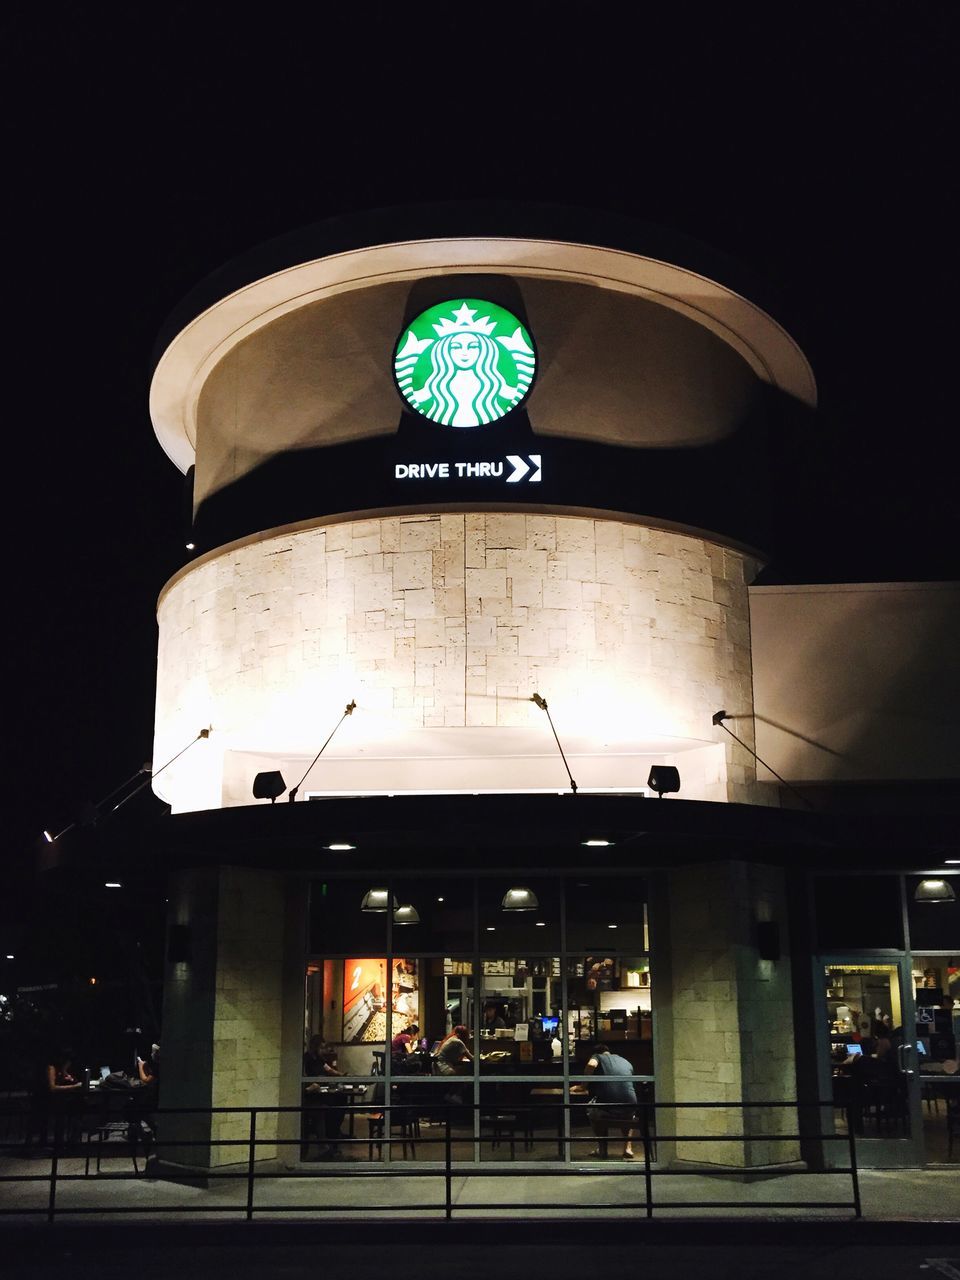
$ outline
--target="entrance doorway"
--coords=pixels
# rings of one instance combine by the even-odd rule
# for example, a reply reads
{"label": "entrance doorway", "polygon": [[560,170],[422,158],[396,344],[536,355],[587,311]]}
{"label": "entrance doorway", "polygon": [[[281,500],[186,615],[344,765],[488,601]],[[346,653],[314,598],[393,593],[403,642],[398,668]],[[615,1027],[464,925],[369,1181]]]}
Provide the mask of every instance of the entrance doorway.
{"label": "entrance doorway", "polygon": [[819,965],[821,981],[820,1097],[833,1099],[832,1123],[837,1133],[846,1134],[850,1124],[856,1136],[858,1160],[864,1168],[921,1167],[924,1160],[914,994],[907,958],[881,960],[836,956],[823,958]]}

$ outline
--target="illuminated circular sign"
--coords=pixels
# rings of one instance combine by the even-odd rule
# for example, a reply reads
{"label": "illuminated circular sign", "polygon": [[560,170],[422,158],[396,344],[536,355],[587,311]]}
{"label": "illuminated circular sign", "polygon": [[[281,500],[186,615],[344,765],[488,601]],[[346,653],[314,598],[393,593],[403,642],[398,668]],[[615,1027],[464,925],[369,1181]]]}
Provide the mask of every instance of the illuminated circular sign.
{"label": "illuminated circular sign", "polygon": [[536,370],[536,355],[531,335],[515,315],[496,304],[469,298],[443,302],[424,311],[402,332],[394,354],[395,379],[401,395],[414,411],[437,423],[457,428],[470,428],[493,423],[521,405],[531,388]]}

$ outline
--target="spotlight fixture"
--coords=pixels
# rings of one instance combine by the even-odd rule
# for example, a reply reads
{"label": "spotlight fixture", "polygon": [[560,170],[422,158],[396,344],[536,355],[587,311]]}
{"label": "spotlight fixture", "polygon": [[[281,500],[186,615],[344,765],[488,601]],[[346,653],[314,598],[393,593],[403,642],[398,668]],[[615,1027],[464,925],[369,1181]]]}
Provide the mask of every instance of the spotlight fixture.
{"label": "spotlight fixture", "polygon": [[122,884],[119,882],[105,882],[104,887],[110,889],[118,889],[122,888]]}
{"label": "spotlight fixture", "polygon": [[535,922],[535,927],[545,927],[545,922],[543,921],[539,921]]}
{"label": "spotlight fixture", "polygon": [[486,929],[487,932],[493,932],[495,931],[495,927],[493,926],[487,926]]}
{"label": "spotlight fixture", "polygon": [[414,906],[410,904],[405,904],[396,908],[393,915],[393,922],[396,926],[420,924],[420,917]]}
{"label": "spotlight fixture", "polygon": [[582,842],[583,847],[608,847],[613,843],[610,840],[601,838],[590,838]]}
{"label": "spotlight fixture", "polygon": [[653,766],[650,771],[646,785],[658,793],[658,798],[662,799],[664,793],[675,793],[680,791],[680,778],[678,768],[671,766]]}
{"label": "spotlight fixture", "polygon": [[15,954],[11,954],[7,953],[5,957],[8,961],[11,961],[15,959]]}
{"label": "spotlight fixture", "polygon": [[357,849],[355,844],[344,842],[337,843],[334,843],[324,846],[327,850],[336,852],[345,851],[351,851]]}
{"label": "spotlight fixture", "polygon": [[196,544],[192,542],[187,542],[185,545],[185,549],[189,551],[195,550]]}
{"label": "spotlight fixture", "polygon": [[914,900],[918,903],[933,903],[954,902],[957,896],[951,884],[945,878],[924,878],[918,884],[914,894]]}
{"label": "spotlight fixture", "polygon": [[286,791],[286,784],[281,771],[267,771],[258,773],[255,777],[252,790],[253,797],[257,799],[269,798],[271,803],[275,803],[277,798]]}
{"label": "spotlight fixture", "polygon": [[509,888],[502,901],[502,910],[516,912],[533,911],[539,909],[539,902],[533,891],[525,887]]}
{"label": "spotlight fixture", "polygon": [[388,909],[388,905],[392,905],[395,910],[399,907],[396,898],[392,896],[386,888],[371,888],[365,894],[361,902],[361,911],[367,913],[385,913]]}

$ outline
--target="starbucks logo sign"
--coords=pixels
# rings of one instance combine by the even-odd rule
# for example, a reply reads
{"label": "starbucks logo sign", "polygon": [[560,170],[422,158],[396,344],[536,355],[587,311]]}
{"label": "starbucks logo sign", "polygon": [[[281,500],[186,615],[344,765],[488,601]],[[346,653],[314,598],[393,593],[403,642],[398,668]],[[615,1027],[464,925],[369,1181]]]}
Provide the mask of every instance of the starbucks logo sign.
{"label": "starbucks logo sign", "polygon": [[512,313],[494,304],[471,298],[443,302],[422,312],[401,335],[394,354],[395,379],[401,395],[416,412],[441,425],[469,429],[496,421],[520,405],[530,390],[536,370],[536,356],[530,334]]}

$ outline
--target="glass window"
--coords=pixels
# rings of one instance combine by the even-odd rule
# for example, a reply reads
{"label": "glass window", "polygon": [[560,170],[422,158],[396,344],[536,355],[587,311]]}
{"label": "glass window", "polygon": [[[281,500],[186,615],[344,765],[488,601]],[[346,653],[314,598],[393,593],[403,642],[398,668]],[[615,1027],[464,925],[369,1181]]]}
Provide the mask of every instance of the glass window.
{"label": "glass window", "polygon": [[481,1073],[534,1075],[562,1072],[561,1005],[561,970],[559,956],[509,956],[483,959],[477,1031]]}
{"label": "glass window", "polygon": [[362,880],[331,880],[316,881],[311,884],[309,931],[309,947],[312,954],[329,954],[376,955],[385,953],[387,945],[387,912],[389,896],[385,881],[377,882],[369,878]]}
{"label": "glass window", "polygon": [[[919,877],[906,877],[906,889],[911,948],[914,952],[925,950],[948,950],[957,948],[960,937],[960,876],[946,876],[936,878],[926,877],[925,882]],[[925,888],[941,895],[941,900],[923,900],[923,892],[919,902],[916,895],[921,883],[925,883]],[[954,891],[954,900],[943,900],[949,887]]]}
{"label": "glass window", "polygon": [[824,876],[815,881],[815,905],[819,946],[822,951],[843,951],[851,949],[902,949],[904,941],[899,876]]}
{"label": "glass window", "polygon": [[581,1074],[590,1054],[592,1044],[599,1041],[608,1044],[611,1050],[629,1061],[638,1075],[653,1076],[651,991],[649,957],[642,955],[632,956],[588,955],[568,959],[567,1004],[567,1023],[571,1075]]}
{"label": "glass window", "polygon": [[612,949],[644,952],[648,949],[646,922],[646,882],[640,877],[577,876],[566,881],[566,943],[568,951],[599,952]]}
{"label": "glass window", "polygon": [[393,883],[393,891],[398,903],[393,920],[393,944],[395,950],[406,948],[425,954],[433,953],[450,954],[461,952],[472,953],[474,948],[474,879],[464,878],[397,880]]}
{"label": "glass window", "polygon": [[394,1162],[443,1160],[447,1117],[452,1124],[452,1159],[504,1161],[584,1158],[599,1144],[586,1102],[598,1092],[596,1082],[583,1070],[598,1039],[628,1064],[640,1096],[652,1077],[651,996],[644,881],[640,878],[599,876],[584,880],[518,876],[355,879],[321,881],[312,886],[305,994],[303,1101],[309,1112],[303,1132],[303,1158]]}
{"label": "glass window", "polygon": [[517,954],[558,950],[560,943],[561,888],[559,880],[531,879],[520,874],[510,880],[495,878],[479,881],[479,948],[481,953],[498,955]]}

